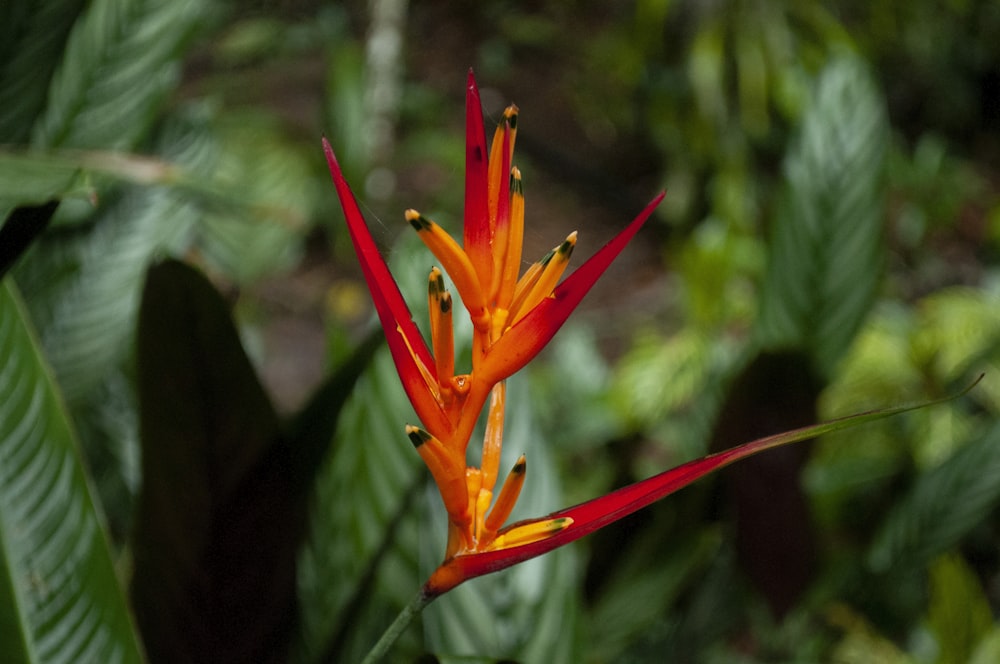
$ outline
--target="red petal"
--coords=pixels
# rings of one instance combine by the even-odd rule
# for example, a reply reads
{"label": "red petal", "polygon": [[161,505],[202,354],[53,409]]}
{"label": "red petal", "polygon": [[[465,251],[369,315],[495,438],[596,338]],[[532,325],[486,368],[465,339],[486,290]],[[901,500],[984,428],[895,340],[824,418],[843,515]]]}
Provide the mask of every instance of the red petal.
{"label": "red petal", "polygon": [[[556,512],[536,521],[565,517],[573,518],[572,525],[546,539],[513,548],[457,556],[445,562],[426,584],[424,592],[429,595],[441,594],[466,580],[503,569],[549,552],[589,534],[598,529],[633,513],[715,471],[736,461],[764,450],[805,438],[788,439],[788,433],[773,437],[765,438],[719,453],[695,460],[582,504]],[[809,437],[817,435],[813,431]]]}
{"label": "red petal", "polygon": [[484,288],[488,288],[491,283],[492,261],[488,203],[488,156],[482,108],[478,88],[471,68],[467,80],[466,117],[466,168],[465,179],[464,248],[470,259]]}
{"label": "red petal", "polygon": [[422,591],[425,597],[433,598],[469,579],[500,570],[541,555],[574,541],[600,528],[631,514],[721,468],[765,450],[814,438],[821,435],[952,400],[966,394],[983,378],[981,374],[973,383],[958,393],[936,400],[918,404],[865,412],[759,439],[682,465],[585,503],[543,517],[508,526],[504,531],[525,523],[568,517],[574,521],[571,525],[547,538],[521,546],[494,551],[456,556],[444,562],[431,576]]}
{"label": "red petal", "polygon": [[494,382],[510,376],[528,363],[553,337],[597,280],[647,220],[664,196],[661,191],[628,226],[555,288],[552,297],[546,298],[509,330],[504,333],[491,348],[480,369],[484,381]]}
{"label": "red petal", "polygon": [[352,241],[370,291],[396,367],[406,392],[417,414],[427,429],[436,436],[450,429],[446,415],[430,391],[416,362],[420,361],[432,376],[435,371],[434,361],[417,327],[397,285],[376,246],[353,194],[343,175],[331,146],[324,136],[322,144],[346,219]]}

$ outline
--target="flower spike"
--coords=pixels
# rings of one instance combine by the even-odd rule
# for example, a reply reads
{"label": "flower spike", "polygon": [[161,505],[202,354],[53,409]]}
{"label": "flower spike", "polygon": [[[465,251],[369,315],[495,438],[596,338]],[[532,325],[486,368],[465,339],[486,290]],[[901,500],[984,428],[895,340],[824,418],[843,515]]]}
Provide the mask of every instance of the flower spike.
{"label": "flower spike", "polygon": [[[407,433],[438,485],[449,516],[449,535],[445,559],[477,552],[502,549],[546,538],[570,526],[569,517],[503,528],[521,488],[524,464],[519,464],[494,500],[504,427],[505,379],[523,366],[550,339],[607,266],[650,215],[659,198],[611,242],[558,287],[577,241],[575,232],[518,279],[524,233],[524,201],[520,171],[512,164],[519,110],[512,104],[505,110],[488,151],[479,92],[470,71],[466,91],[466,179],[463,241],[461,245],[441,227],[411,208],[404,215],[450,277],[473,324],[471,371],[456,374],[452,325],[452,300],[445,288],[442,271],[434,267],[427,282],[432,348],[424,342],[396,285],[376,247],[328,142],[324,139],[324,150],[347,218],[349,230],[397,368],[409,398],[427,431],[408,426]],[[466,448],[488,400],[488,416],[479,468],[466,467]]]}

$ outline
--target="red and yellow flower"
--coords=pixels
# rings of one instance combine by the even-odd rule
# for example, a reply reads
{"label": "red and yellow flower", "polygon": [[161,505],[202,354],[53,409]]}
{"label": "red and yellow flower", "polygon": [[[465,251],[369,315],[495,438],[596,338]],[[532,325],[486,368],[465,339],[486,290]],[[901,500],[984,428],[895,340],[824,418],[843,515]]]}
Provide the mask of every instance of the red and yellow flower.
{"label": "red and yellow flower", "polygon": [[[444,560],[425,585],[421,593],[424,603],[468,579],[505,568],[562,546],[632,513],[718,469],[758,452],[906,410],[902,408],[864,414],[768,437],[682,465],[590,501],[543,517],[506,525],[525,478],[526,460],[520,457],[494,497],[503,433],[506,392],[505,379],[526,365],[546,345],[604,271],[647,220],[664,195],[658,196],[621,232],[560,283],[577,239],[574,232],[523,274],[519,274],[524,226],[524,203],[520,173],[513,163],[518,109],[508,106],[487,148],[478,88],[470,71],[466,99],[467,138],[464,231],[461,245],[438,225],[413,209],[404,215],[447,272],[473,323],[472,363],[468,373],[456,373],[452,326],[453,304],[440,269],[432,268],[428,283],[431,343],[428,347],[373,240],[329,143],[324,139],[324,149],[357,254],[401,381],[424,428],[407,425],[407,435],[428,467],[438,487],[449,518],[449,533]],[[480,468],[467,466],[466,450],[476,422],[488,401],[488,413]]]}
{"label": "red and yellow flower", "polygon": [[[407,425],[407,434],[436,481],[449,517],[449,534],[445,560],[474,553],[503,550],[549,537],[573,522],[568,516],[504,528],[525,478],[525,458],[518,459],[494,499],[502,443],[506,389],[505,379],[527,364],[553,336],[594,283],[651,214],[663,195],[658,196],[625,230],[558,286],[577,241],[575,231],[523,274],[519,274],[524,230],[524,202],[520,172],[512,162],[517,129],[518,107],[506,108],[488,151],[478,90],[470,71],[467,89],[467,131],[464,236],[461,245],[437,224],[415,210],[406,210],[405,216],[449,276],[472,322],[473,332],[471,370],[456,374],[452,323],[453,303],[439,268],[431,269],[428,285],[431,343],[428,348],[417,328],[393,278],[378,251],[327,141],[324,147],[358,255],[400,377],[424,429]],[[489,408],[480,468],[467,466],[465,454],[473,429],[488,400]]]}

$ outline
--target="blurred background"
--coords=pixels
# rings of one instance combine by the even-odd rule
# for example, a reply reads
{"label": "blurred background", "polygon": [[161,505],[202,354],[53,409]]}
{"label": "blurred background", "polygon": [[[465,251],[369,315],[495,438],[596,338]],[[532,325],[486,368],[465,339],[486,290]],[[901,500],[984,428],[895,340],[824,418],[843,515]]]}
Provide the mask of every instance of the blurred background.
{"label": "blurred background", "polygon": [[[512,459],[526,451],[530,470],[518,517],[539,515],[598,495],[695,457],[775,432],[863,410],[944,397],[987,375],[967,398],[766,455],[726,471],[552,556],[466,585],[433,604],[400,646],[400,662],[433,655],[442,661],[607,662],[992,662],[1000,659],[1000,427],[1000,4],[986,0],[640,0],[636,2],[450,2],[273,0],[61,1],[4,4],[0,16],[0,210],[60,195],[56,217],[12,272],[75,424],[116,552],[125,553],[142,478],[132,343],[143,274],[151,261],[169,254],[201,267],[232,306],[244,346],[280,414],[299,412],[333,366],[350,357],[374,323],[373,311],[321,153],[320,136],[329,138],[421,327],[430,257],[403,222],[402,210],[415,207],[459,235],[464,188],[464,83],[470,66],[480,83],[488,132],[511,101],[520,107],[515,161],[523,173],[527,210],[526,265],[578,229],[575,266],[599,248],[663,188],[667,199],[543,355],[510,383],[507,446]],[[383,348],[354,389],[312,490],[309,531],[298,557],[299,622],[292,640],[293,661],[352,661],[363,654],[439,560],[444,543],[439,500],[402,431],[413,417]]]}

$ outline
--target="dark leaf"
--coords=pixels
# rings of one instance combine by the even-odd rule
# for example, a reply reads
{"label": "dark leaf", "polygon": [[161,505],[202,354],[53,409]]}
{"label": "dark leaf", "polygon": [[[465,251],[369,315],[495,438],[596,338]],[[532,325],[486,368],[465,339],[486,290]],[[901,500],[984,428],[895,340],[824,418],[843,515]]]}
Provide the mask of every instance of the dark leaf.
{"label": "dark leaf", "polygon": [[58,201],[50,201],[41,205],[19,207],[10,214],[0,229],[0,279],[4,276],[20,255],[24,252],[34,239],[40,235],[48,225],[58,205]]}
{"label": "dark leaf", "polygon": [[370,340],[334,374],[286,434],[243,351],[225,303],[203,276],[183,263],[169,261],[150,268],[140,310],[138,364],[144,485],[140,495],[134,542],[135,573],[132,590],[135,609],[152,661],[284,661],[296,614],[297,555],[304,533],[307,501],[342,407],[356,379],[371,357],[375,344]]}
{"label": "dark leaf", "polygon": [[933,557],[947,550],[987,517],[1000,501],[1000,425],[995,425],[980,438],[968,443],[946,461],[919,478],[908,495],[901,500],[886,518],[873,542],[868,555],[869,567],[883,573],[893,567],[924,565]]}
{"label": "dark leaf", "polygon": [[183,264],[170,261],[150,268],[141,304],[138,343],[138,373],[144,482],[139,498],[133,546],[135,566],[131,595],[151,661],[281,661],[295,608],[295,554],[302,527],[301,492],[291,483],[289,444],[281,437],[279,421],[243,350],[224,302],[203,276]]}

